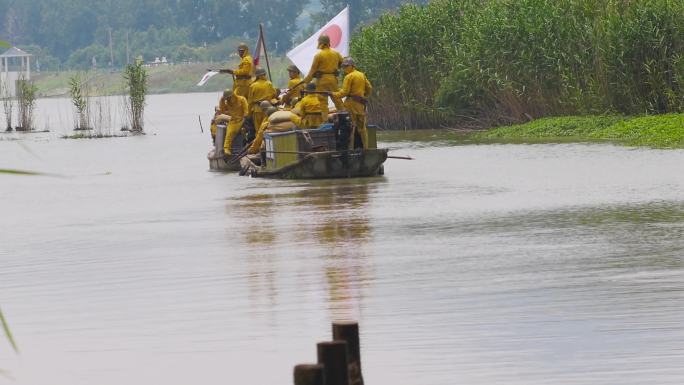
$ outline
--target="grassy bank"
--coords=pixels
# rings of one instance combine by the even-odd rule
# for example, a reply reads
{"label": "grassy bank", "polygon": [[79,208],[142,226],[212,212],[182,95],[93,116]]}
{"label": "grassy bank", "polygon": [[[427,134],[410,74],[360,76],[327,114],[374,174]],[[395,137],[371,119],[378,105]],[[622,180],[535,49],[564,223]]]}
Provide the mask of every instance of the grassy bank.
{"label": "grassy bank", "polygon": [[665,114],[649,116],[631,117],[616,115],[572,116],[543,118],[527,123],[501,127],[472,135],[476,139],[530,142],[564,140],[592,141],[603,140],[633,146],[644,146],[656,148],[684,148],[684,114]]}
{"label": "grassy bank", "polygon": [[[221,91],[226,88],[232,87],[232,78],[228,75],[218,75],[213,78],[203,87],[197,87],[196,85],[208,68],[218,68],[223,65],[234,67],[237,63],[222,64],[214,63],[201,63],[197,64],[183,64],[153,67],[148,68],[149,78],[149,94],[208,92]],[[62,71],[60,72],[44,72],[33,75],[40,97],[68,96],[69,79],[75,75],[76,71]],[[111,72],[107,70],[98,70],[85,73],[94,95],[115,95],[123,93],[123,77],[120,71]],[[273,82],[276,87],[285,87],[287,82],[287,73],[286,68],[289,62],[280,57],[270,59]]]}

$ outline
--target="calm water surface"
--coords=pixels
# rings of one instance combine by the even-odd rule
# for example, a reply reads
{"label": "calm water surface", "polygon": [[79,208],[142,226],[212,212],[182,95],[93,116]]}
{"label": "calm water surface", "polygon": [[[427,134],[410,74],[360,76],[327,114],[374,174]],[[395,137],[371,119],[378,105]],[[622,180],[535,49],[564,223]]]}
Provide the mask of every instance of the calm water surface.
{"label": "calm water surface", "polygon": [[153,96],[150,100],[146,136],[91,140],[63,140],[72,119],[67,99],[41,100],[38,128],[51,127],[50,134],[0,135],[0,168],[20,168],[57,174],[53,177],[0,176],[0,302],[22,351],[17,357],[1,342],[0,363],[21,385],[290,384],[293,365],[315,361],[315,342],[330,339],[330,321],[353,318],[361,323],[363,364],[367,384],[420,385],[486,384],[682,384],[684,378],[684,151],[657,151],[600,144],[478,145],[451,141],[442,133],[425,133],[423,140],[384,141],[398,155],[412,155],[415,161],[387,160],[385,177],[332,181],[285,181],[253,179],[208,171],[209,134],[199,132],[198,113],[206,121],[217,94]]}

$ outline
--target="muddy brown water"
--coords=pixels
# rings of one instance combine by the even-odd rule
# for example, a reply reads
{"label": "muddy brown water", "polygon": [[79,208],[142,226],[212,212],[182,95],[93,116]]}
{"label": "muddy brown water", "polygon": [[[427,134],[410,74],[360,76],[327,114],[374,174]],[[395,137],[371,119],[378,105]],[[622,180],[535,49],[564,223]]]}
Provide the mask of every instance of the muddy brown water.
{"label": "muddy brown water", "polygon": [[329,339],[331,320],[352,319],[360,321],[364,375],[368,384],[423,385],[484,384],[682,384],[684,376],[684,150],[663,151],[598,144],[480,144],[461,141],[442,131],[381,136],[381,144],[395,149],[394,154],[414,156],[415,161],[387,160],[385,177],[329,181],[285,181],[252,179],[207,171],[208,133],[201,134],[196,117],[201,113],[205,125],[217,94],[151,96],[147,112],[147,136],[90,140],[63,140],[72,115],[67,99],[40,100],[38,128],[49,126],[49,134],[0,134],[0,167],[46,172],[55,176],[24,177],[0,175],[0,302],[22,352],[17,356],[0,339],[0,368],[8,370],[19,385],[292,384],[292,366],[316,360],[315,343]]}

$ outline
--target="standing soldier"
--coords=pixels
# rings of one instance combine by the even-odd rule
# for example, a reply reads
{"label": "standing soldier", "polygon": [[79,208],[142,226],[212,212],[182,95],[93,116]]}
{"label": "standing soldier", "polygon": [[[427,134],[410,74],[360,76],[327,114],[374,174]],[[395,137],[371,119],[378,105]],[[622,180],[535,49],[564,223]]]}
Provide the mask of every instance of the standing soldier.
{"label": "standing soldier", "polygon": [[266,80],[266,71],[262,68],[257,68],[255,81],[249,86],[249,91],[247,100],[249,104],[250,111],[253,121],[255,129],[259,129],[265,117],[265,109],[260,105],[264,101],[270,102],[277,97],[277,92],[270,81]]}
{"label": "standing soldier", "polygon": [[220,70],[221,73],[231,73],[234,77],[234,84],[233,89],[239,96],[248,97],[249,88],[252,81],[253,67],[253,60],[249,52],[248,46],[244,43],[240,43],[238,47],[238,53],[241,59],[237,69],[232,69]]}
{"label": "standing soldier", "polygon": [[[316,91],[320,91],[333,93],[339,90],[338,72],[342,63],[343,59],[340,53],[330,47],[330,40],[329,36],[323,34],[318,37],[318,47],[320,50],[314,57],[311,68],[307,76],[302,81],[306,83],[311,82],[313,78],[317,78],[316,87]],[[319,96],[322,102],[327,120],[328,105],[326,96]],[[333,102],[338,110],[343,109],[340,98],[332,97]]]}
{"label": "standing soldier", "polygon": [[341,65],[345,74],[342,89],[333,95],[338,98],[346,97],[344,104],[344,109],[349,112],[352,122],[352,131],[349,144],[349,149],[353,149],[355,140],[355,131],[358,131],[361,138],[364,150],[368,148],[368,137],[366,127],[366,107],[372,88],[370,83],[364,74],[356,69],[354,60],[350,57],[346,57]]}
{"label": "standing soldier", "polygon": [[301,96],[301,90],[303,83],[301,77],[301,73],[299,69],[294,65],[289,65],[287,69],[289,77],[288,86],[287,84],[288,91],[282,98],[281,102],[286,106],[291,103],[289,102],[295,98],[299,99]]}
{"label": "standing soldier", "polygon": [[226,89],[223,94],[222,98],[220,99],[216,118],[214,119],[217,121],[228,121],[224,146],[224,155],[232,155],[231,149],[234,138],[240,131],[245,119],[248,115],[249,110],[247,100],[232,90]]}

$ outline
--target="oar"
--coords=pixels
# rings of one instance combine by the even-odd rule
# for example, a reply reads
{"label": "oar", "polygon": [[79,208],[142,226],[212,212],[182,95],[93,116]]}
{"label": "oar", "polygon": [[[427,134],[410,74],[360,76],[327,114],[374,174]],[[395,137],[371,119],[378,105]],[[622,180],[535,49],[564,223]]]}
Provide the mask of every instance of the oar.
{"label": "oar", "polygon": [[388,154],[387,158],[392,159],[410,160],[415,160],[415,159],[409,156],[389,156]]}

